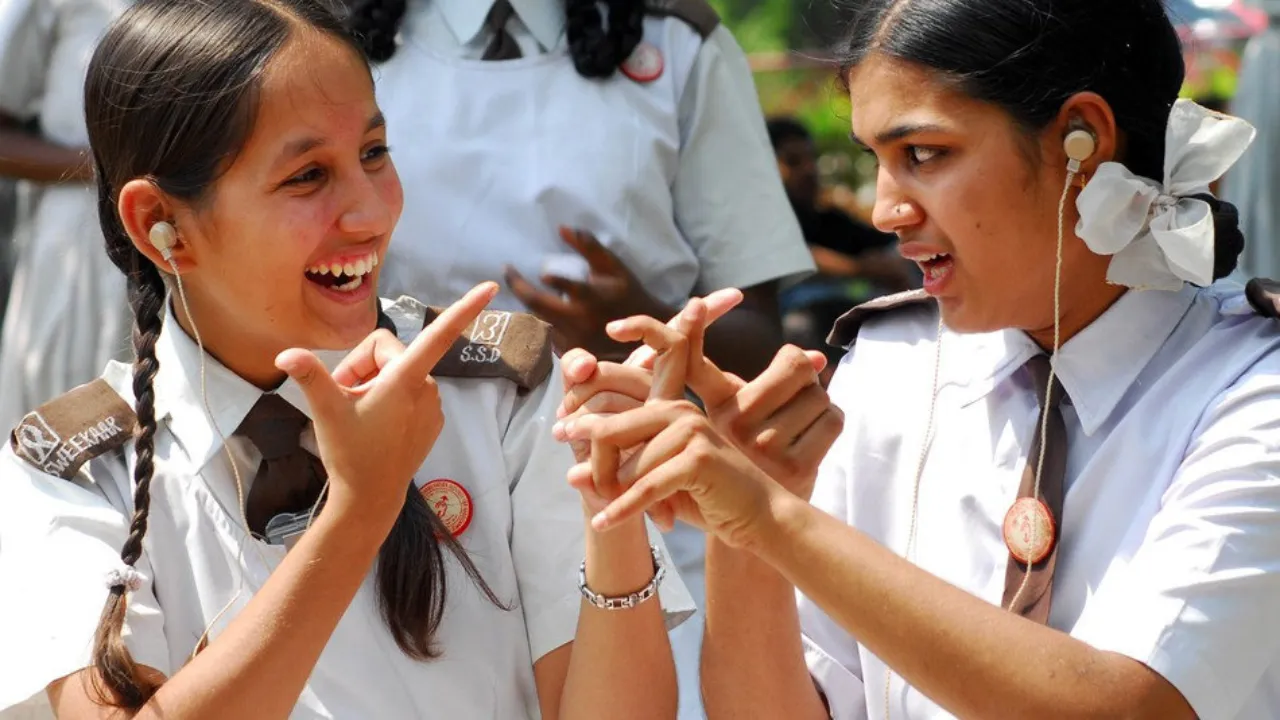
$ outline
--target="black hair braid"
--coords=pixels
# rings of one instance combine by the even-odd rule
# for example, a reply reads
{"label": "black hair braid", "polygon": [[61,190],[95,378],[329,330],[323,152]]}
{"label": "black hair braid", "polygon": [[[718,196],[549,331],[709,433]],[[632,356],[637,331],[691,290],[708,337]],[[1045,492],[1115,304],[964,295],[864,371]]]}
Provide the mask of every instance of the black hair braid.
{"label": "black hair braid", "polygon": [[[106,183],[99,183],[99,212],[102,217],[108,254],[116,265],[128,265],[128,297],[134,317],[133,342],[136,357],[133,368],[133,389],[139,430],[135,439],[136,459],[134,474],[134,512],[126,541],[121,551],[121,562],[132,568],[141,557],[143,540],[147,530],[150,505],[150,486],[154,470],[153,455],[156,426],[154,404],[153,381],[159,367],[155,347],[162,328],[165,288],[162,276],[152,263],[134,248],[119,221]],[[127,586],[121,581],[110,588],[95,638],[94,666],[100,671],[95,678],[98,693],[104,701],[112,701],[129,708],[141,707],[157,689],[145,678],[123,642],[122,634],[127,612]]]}
{"label": "black hair braid", "polygon": [[138,267],[128,280],[130,301],[135,315],[133,341],[136,358],[133,367],[133,390],[139,429],[135,440],[136,462],[134,473],[135,492],[134,513],[128,538],[121,552],[121,560],[132,567],[141,555],[143,538],[147,528],[150,500],[149,490],[154,470],[154,437],[156,430],[153,383],[160,364],[154,350],[162,328],[165,292],[165,285],[159,272],[149,260],[137,253]]}
{"label": "black hair braid", "polygon": [[597,0],[566,0],[566,29],[571,56],[578,74],[586,78],[609,78],[621,64],[627,60],[643,38],[643,22],[645,15],[645,0],[606,0],[608,12],[608,24],[607,29]]}
{"label": "black hair braid", "polygon": [[368,57],[374,62],[386,62],[396,53],[396,38],[407,7],[407,0],[346,0],[347,13],[345,23],[347,28],[360,44]]}

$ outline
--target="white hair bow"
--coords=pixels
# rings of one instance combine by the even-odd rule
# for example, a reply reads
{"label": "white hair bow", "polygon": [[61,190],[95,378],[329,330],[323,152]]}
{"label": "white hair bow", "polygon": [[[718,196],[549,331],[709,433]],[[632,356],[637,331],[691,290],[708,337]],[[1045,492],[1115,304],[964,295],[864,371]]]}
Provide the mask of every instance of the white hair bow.
{"label": "white hair bow", "polygon": [[1209,186],[1237,161],[1254,138],[1255,129],[1243,120],[1209,110],[1182,98],[1174,103],[1166,130],[1163,184],[1135,175],[1118,162],[1103,162],[1077,198],[1079,217],[1076,233],[1094,253],[1113,256],[1107,273],[1107,282],[1142,289],[1178,290],[1186,281],[1203,287],[1213,282],[1214,256],[1214,225],[1210,204],[1190,196],[1209,193]]}

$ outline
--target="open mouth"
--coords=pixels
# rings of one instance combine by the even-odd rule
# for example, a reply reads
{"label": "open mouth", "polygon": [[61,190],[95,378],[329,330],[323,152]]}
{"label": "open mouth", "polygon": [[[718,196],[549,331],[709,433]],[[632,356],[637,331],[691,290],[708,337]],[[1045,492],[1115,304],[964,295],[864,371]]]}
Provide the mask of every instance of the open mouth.
{"label": "open mouth", "polygon": [[912,258],[921,267],[926,279],[937,280],[942,279],[950,269],[952,265],[952,257],[949,254],[941,253],[925,257]]}
{"label": "open mouth", "polygon": [[371,252],[364,256],[352,259],[346,259],[342,262],[322,263],[307,268],[305,273],[308,280],[321,286],[339,292],[354,292],[364,284],[366,277],[378,266],[379,260],[376,252]]}

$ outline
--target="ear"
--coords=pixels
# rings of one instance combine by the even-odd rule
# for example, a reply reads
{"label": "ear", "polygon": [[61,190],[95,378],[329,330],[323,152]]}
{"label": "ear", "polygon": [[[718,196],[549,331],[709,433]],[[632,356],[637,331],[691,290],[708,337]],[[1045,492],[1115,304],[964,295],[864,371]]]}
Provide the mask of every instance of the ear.
{"label": "ear", "polygon": [[1096,145],[1092,156],[1082,163],[1082,171],[1089,176],[1102,163],[1115,160],[1120,142],[1119,132],[1112,109],[1105,99],[1093,92],[1081,92],[1070,97],[1063,105],[1054,126],[1055,130],[1050,136],[1056,139],[1057,155],[1061,157],[1064,167],[1066,163],[1066,156],[1061,143],[1071,131],[1083,126],[1094,135]]}
{"label": "ear", "polygon": [[177,231],[177,243],[170,249],[173,262],[181,272],[188,272],[195,264],[190,244],[183,241],[182,230],[177,224],[175,203],[152,182],[147,180],[136,179],[128,182],[120,191],[118,201],[118,210],[124,228],[136,249],[158,267],[163,273],[172,274],[173,270],[170,263],[150,241],[151,228],[158,222],[169,222]]}

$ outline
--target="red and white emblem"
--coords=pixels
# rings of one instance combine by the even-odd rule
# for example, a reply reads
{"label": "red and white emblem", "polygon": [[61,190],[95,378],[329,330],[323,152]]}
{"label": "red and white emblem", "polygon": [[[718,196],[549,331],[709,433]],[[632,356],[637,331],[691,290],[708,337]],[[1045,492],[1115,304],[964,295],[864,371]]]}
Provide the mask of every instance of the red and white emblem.
{"label": "red and white emblem", "polygon": [[420,491],[426,502],[442,521],[451,534],[456,537],[462,534],[469,527],[473,514],[473,505],[471,497],[465,488],[453,480],[441,478],[433,480],[423,485]]}
{"label": "red and white emblem", "polygon": [[644,83],[652,82],[662,75],[665,65],[663,55],[658,48],[647,42],[641,42],[621,67],[622,72],[628,77],[637,82]]}
{"label": "red and white emblem", "polygon": [[1011,555],[1024,564],[1035,564],[1045,559],[1052,549],[1056,530],[1052,514],[1047,506],[1040,500],[1030,497],[1024,497],[1017,500],[1009,510],[1003,524],[1003,533],[1005,541]]}

